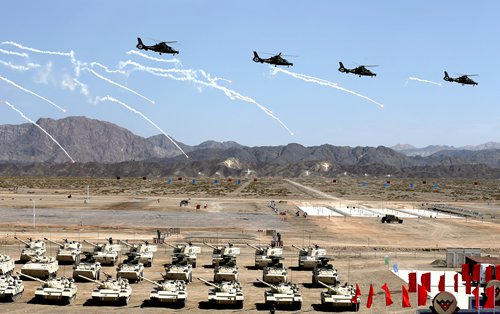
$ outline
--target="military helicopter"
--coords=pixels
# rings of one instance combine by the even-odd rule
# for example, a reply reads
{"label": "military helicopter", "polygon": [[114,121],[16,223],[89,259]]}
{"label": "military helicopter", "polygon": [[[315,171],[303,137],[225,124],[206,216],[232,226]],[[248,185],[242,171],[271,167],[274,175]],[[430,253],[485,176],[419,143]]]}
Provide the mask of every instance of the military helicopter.
{"label": "military helicopter", "polygon": [[444,71],[445,76],[444,77],[443,79],[446,81],[451,82],[455,82],[459,83],[463,85],[467,84],[468,85],[477,85],[479,84],[468,77],[471,76],[477,76],[477,74],[467,75],[463,75],[459,77],[455,78],[450,77],[446,71]]}
{"label": "military helicopter", "polygon": [[376,76],[376,74],[366,68],[369,67],[375,67],[379,65],[362,65],[352,69],[349,69],[345,68],[342,62],[339,62],[340,66],[338,70],[343,73],[352,73],[356,75],[363,76],[368,76],[372,77]]}
{"label": "military helicopter", "polygon": [[271,56],[273,57],[262,59],[264,58],[260,58],[256,51],[253,51],[254,56],[253,59],[254,62],[267,63],[277,66],[277,65],[288,66],[293,66],[293,63],[288,62],[287,60],[282,57],[282,53],[281,52],[277,55]]}
{"label": "military helicopter", "polygon": [[151,50],[157,52],[161,55],[163,53],[172,54],[174,55],[179,53],[180,52],[167,45],[167,44],[174,43],[177,41],[164,42],[160,42],[154,45],[150,46],[144,45],[141,39],[138,36],[137,41],[138,39],[138,43],[136,46],[138,49],[143,50]]}

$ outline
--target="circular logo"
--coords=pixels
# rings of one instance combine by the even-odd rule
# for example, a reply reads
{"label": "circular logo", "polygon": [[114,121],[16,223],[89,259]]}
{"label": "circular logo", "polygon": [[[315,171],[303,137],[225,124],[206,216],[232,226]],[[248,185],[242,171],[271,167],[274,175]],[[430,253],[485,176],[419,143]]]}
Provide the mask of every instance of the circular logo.
{"label": "circular logo", "polygon": [[453,294],[445,291],[437,294],[434,298],[432,302],[434,313],[439,314],[449,314],[456,313],[457,307],[457,303],[456,299]]}
{"label": "circular logo", "polygon": [[486,289],[492,287],[490,286],[495,286],[495,301],[500,301],[500,280],[490,280],[487,284],[485,288]]}

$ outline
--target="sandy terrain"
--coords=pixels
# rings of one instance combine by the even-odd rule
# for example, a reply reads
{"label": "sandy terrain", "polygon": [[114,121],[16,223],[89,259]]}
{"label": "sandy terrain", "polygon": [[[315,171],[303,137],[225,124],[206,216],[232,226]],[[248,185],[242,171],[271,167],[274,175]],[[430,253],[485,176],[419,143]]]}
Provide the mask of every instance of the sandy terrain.
{"label": "sandy terrain", "polygon": [[[379,195],[373,200],[363,194],[357,198],[356,187],[350,189],[347,197],[324,182],[317,184],[310,179],[298,182],[318,191],[310,190],[280,179],[272,179],[255,182],[246,181],[240,186],[219,184],[216,192],[207,182],[194,187],[186,182],[170,188],[163,183],[134,180],[113,180],[73,179],[66,181],[58,179],[8,179],[2,180],[0,195],[0,252],[18,258],[22,245],[13,239],[14,234],[21,237],[103,241],[108,237],[132,241],[151,240],[157,229],[180,228],[180,234],[169,237],[168,241],[173,243],[190,240],[198,244],[205,240],[215,243],[233,242],[242,248],[242,254],[238,259],[240,278],[245,294],[245,311],[266,313],[263,307],[265,288],[255,284],[255,278],[262,277],[262,270],[246,269],[253,264],[253,249],[245,246],[245,242],[267,244],[271,238],[258,230],[275,229],[282,234],[285,244],[285,265],[293,268],[290,278],[300,286],[304,300],[302,311],[319,311],[320,288],[311,288],[311,271],[297,271],[297,252],[291,245],[305,246],[315,243],[326,248],[340,274],[341,282],[359,283],[362,291],[362,313],[369,313],[364,304],[370,283],[374,283],[376,294],[373,313],[385,313],[383,293],[380,287],[385,281],[391,289],[395,303],[389,313],[406,313],[401,307],[401,280],[390,272],[384,262],[386,255],[401,268],[433,269],[432,261],[445,258],[445,247],[481,247],[485,254],[499,255],[500,249],[499,201],[495,199],[499,189],[498,183],[492,182],[483,183],[477,187],[483,195],[479,200],[465,196],[453,201],[454,189],[437,193],[424,191],[407,200],[391,196],[382,187]],[[304,203],[331,206],[353,204],[366,207],[412,208],[423,202],[426,194],[431,196],[424,201],[472,208],[488,214],[487,219],[405,219],[404,224],[382,224],[375,218],[339,217],[295,217],[296,205]],[[79,293],[74,305],[66,307],[31,303],[37,282],[26,281],[26,291],[22,298],[14,304],[0,303],[0,313],[52,313],[56,312],[87,313],[121,312],[134,313],[146,309],[153,314],[165,310],[148,306],[147,301],[152,286],[145,282],[133,285],[134,292],[130,304],[125,307],[90,305],[88,301],[94,283],[78,283]],[[204,308],[209,286],[195,280],[188,288],[188,307],[179,311],[209,313],[213,310]],[[162,245],[155,255],[154,267],[146,269],[145,276],[157,280],[163,264],[170,261],[171,248]],[[204,247],[193,276],[211,280],[214,269],[202,267],[210,263],[211,248]],[[267,205],[270,199],[281,200],[278,207],[289,214],[285,217],[275,214]],[[71,275],[71,266],[62,266],[58,275]],[[179,207],[179,200],[191,198],[189,207]],[[55,255],[57,247],[50,245],[46,255]],[[36,208],[36,225],[33,229],[33,200]],[[115,274],[114,267],[105,267],[106,271]],[[86,184],[91,185],[88,202]],[[235,312],[240,310],[226,309],[220,312]],[[317,191],[328,193],[328,198]],[[196,203],[202,205],[200,209],[195,208]],[[17,263],[16,271],[23,266]]]}

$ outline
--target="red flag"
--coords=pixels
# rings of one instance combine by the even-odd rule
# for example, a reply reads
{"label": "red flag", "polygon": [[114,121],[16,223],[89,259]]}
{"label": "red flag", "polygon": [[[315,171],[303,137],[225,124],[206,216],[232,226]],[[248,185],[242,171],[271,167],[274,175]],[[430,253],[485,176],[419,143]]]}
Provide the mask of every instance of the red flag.
{"label": "red flag", "polygon": [[427,290],[425,291],[430,291],[431,289],[431,273],[423,273],[421,276],[421,285]]}
{"label": "red flag", "polygon": [[475,308],[478,309],[479,307],[479,286],[476,286],[472,292],[473,296],[474,294],[475,302]]}
{"label": "red flag", "polygon": [[472,280],[476,282],[479,282],[480,280],[480,264],[478,263],[476,264],[474,264],[473,269],[472,276]]}
{"label": "red flag", "polygon": [[361,293],[359,285],[356,282],[356,287],[355,294],[351,301],[356,304],[357,302],[358,297],[362,294]]}
{"label": "red flag", "polygon": [[462,279],[463,281],[467,281],[467,277],[468,278],[470,277],[469,268],[469,264],[462,264],[462,269],[461,273],[462,275]]}
{"label": "red flag", "polygon": [[438,286],[438,288],[440,292],[445,291],[445,275],[441,275],[440,278]]}
{"label": "red flag", "polygon": [[500,280],[500,265],[496,265],[495,275],[496,279],[496,280]]}
{"label": "red flag", "polygon": [[393,302],[391,296],[390,291],[386,283],[384,283],[384,285],[380,288],[385,291],[386,301],[386,306],[389,306],[393,304]]}
{"label": "red flag", "polygon": [[374,290],[372,284],[370,284],[369,292],[366,306],[367,308],[371,308],[373,302]]}
{"label": "red flag", "polygon": [[454,292],[458,292],[458,273],[454,275]]}
{"label": "red flag", "polygon": [[490,287],[485,289],[485,294],[487,299],[483,306],[485,308],[494,308],[495,306],[495,285],[491,285]]}
{"label": "red flag", "polygon": [[428,293],[424,286],[420,285],[418,285],[418,306],[426,306],[427,298],[427,293]]}
{"label": "red flag", "polygon": [[493,272],[495,267],[493,266],[488,266],[485,271],[485,282],[487,283],[491,280],[493,279]]}
{"label": "red flag", "polygon": [[471,277],[467,278],[466,283],[466,294],[471,294],[471,280],[470,278]]}
{"label": "red flag", "polygon": [[402,307],[404,308],[411,307],[409,294],[405,286],[403,284],[402,287]]}
{"label": "red flag", "polygon": [[409,292],[416,292],[417,290],[417,274],[414,272],[408,274],[409,280],[409,284],[408,288]]}

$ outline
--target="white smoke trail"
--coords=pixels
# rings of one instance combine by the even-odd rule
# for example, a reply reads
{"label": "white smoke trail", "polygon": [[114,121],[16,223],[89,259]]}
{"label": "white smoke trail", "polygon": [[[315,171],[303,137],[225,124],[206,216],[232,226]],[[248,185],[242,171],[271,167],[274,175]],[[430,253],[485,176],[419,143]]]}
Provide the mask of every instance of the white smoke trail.
{"label": "white smoke trail", "polygon": [[26,120],[30,122],[40,129],[42,131],[48,136],[49,136],[52,141],[58,145],[61,149],[74,164],[76,162],[55,138],[39,125],[32,120],[26,116],[19,110],[7,101],[1,101],[0,99],[0,102],[2,102],[9,106],[12,109],[17,112]]}
{"label": "white smoke trail", "polygon": [[[216,83],[221,80],[230,81],[222,78],[212,78],[209,74],[202,70],[197,71],[189,69],[167,69],[148,67],[129,60],[128,61],[120,63],[120,68],[124,68],[128,65],[132,65],[135,67],[131,70],[136,70],[143,71],[156,76],[164,77],[180,81],[189,81],[199,85],[217,89],[221,91],[232,100],[239,100],[256,105],[260,109],[266,113],[266,114],[274,119],[281,125],[292,135],[294,134],[279,118],[274,115],[272,111],[262,105],[253,99]],[[199,74],[208,81],[198,80],[198,74]],[[172,73],[184,75],[182,76],[178,76],[172,75]]]}
{"label": "white smoke trail", "polygon": [[2,49],[0,49],[0,53],[2,53],[10,55],[15,55],[20,57],[27,58],[29,57],[28,54],[24,53],[15,52]]}
{"label": "white smoke trail", "polygon": [[0,64],[1,64],[12,69],[12,70],[21,71],[27,71],[32,69],[33,68],[37,68],[41,66],[38,64],[32,63],[28,63],[26,66],[22,65],[17,65],[10,62],[11,61],[7,62],[2,60],[0,60]]}
{"label": "white smoke trail", "polygon": [[433,84],[435,85],[442,86],[442,84],[440,83],[427,80],[422,79],[415,77],[409,77],[408,80],[412,80],[420,82]]}
{"label": "white smoke trail", "polygon": [[103,69],[108,73],[112,73],[127,74],[125,71],[119,70],[111,70],[106,66],[97,62],[91,62],[91,67],[97,66]]}
{"label": "white smoke trail", "polygon": [[64,112],[66,112],[66,109],[62,108],[53,102],[39,95],[34,92],[27,89],[4,77],[0,76],[0,79],[22,90],[45,101]]}
{"label": "white smoke trail", "polygon": [[131,50],[125,53],[128,55],[133,54],[134,54],[150,60],[157,61],[157,62],[172,63],[180,64],[180,60],[176,59],[177,58],[169,59],[157,58],[149,56],[145,54],[135,50]]}
{"label": "white smoke trail", "polygon": [[314,77],[302,74],[291,72],[280,68],[274,67],[272,73],[274,76],[277,72],[281,72],[288,75],[301,80],[308,82],[314,83],[344,91],[367,100],[378,105],[380,108],[384,108],[384,105],[366,96],[360,94],[353,91],[340,86],[336,83],[335,83]]}
{"label": "white smoke trail", "polygon": [[161,132],[164,135],[186,156],[186,158],[190,158],[175,141],[157,125],[142,113],[139,111],[120,101],[108,95],[104,97],[98,97],[96,98],[95,103],[106,101],[106,100],[109,101],[117,103],[123,106],[129,110],[139,115]]}

